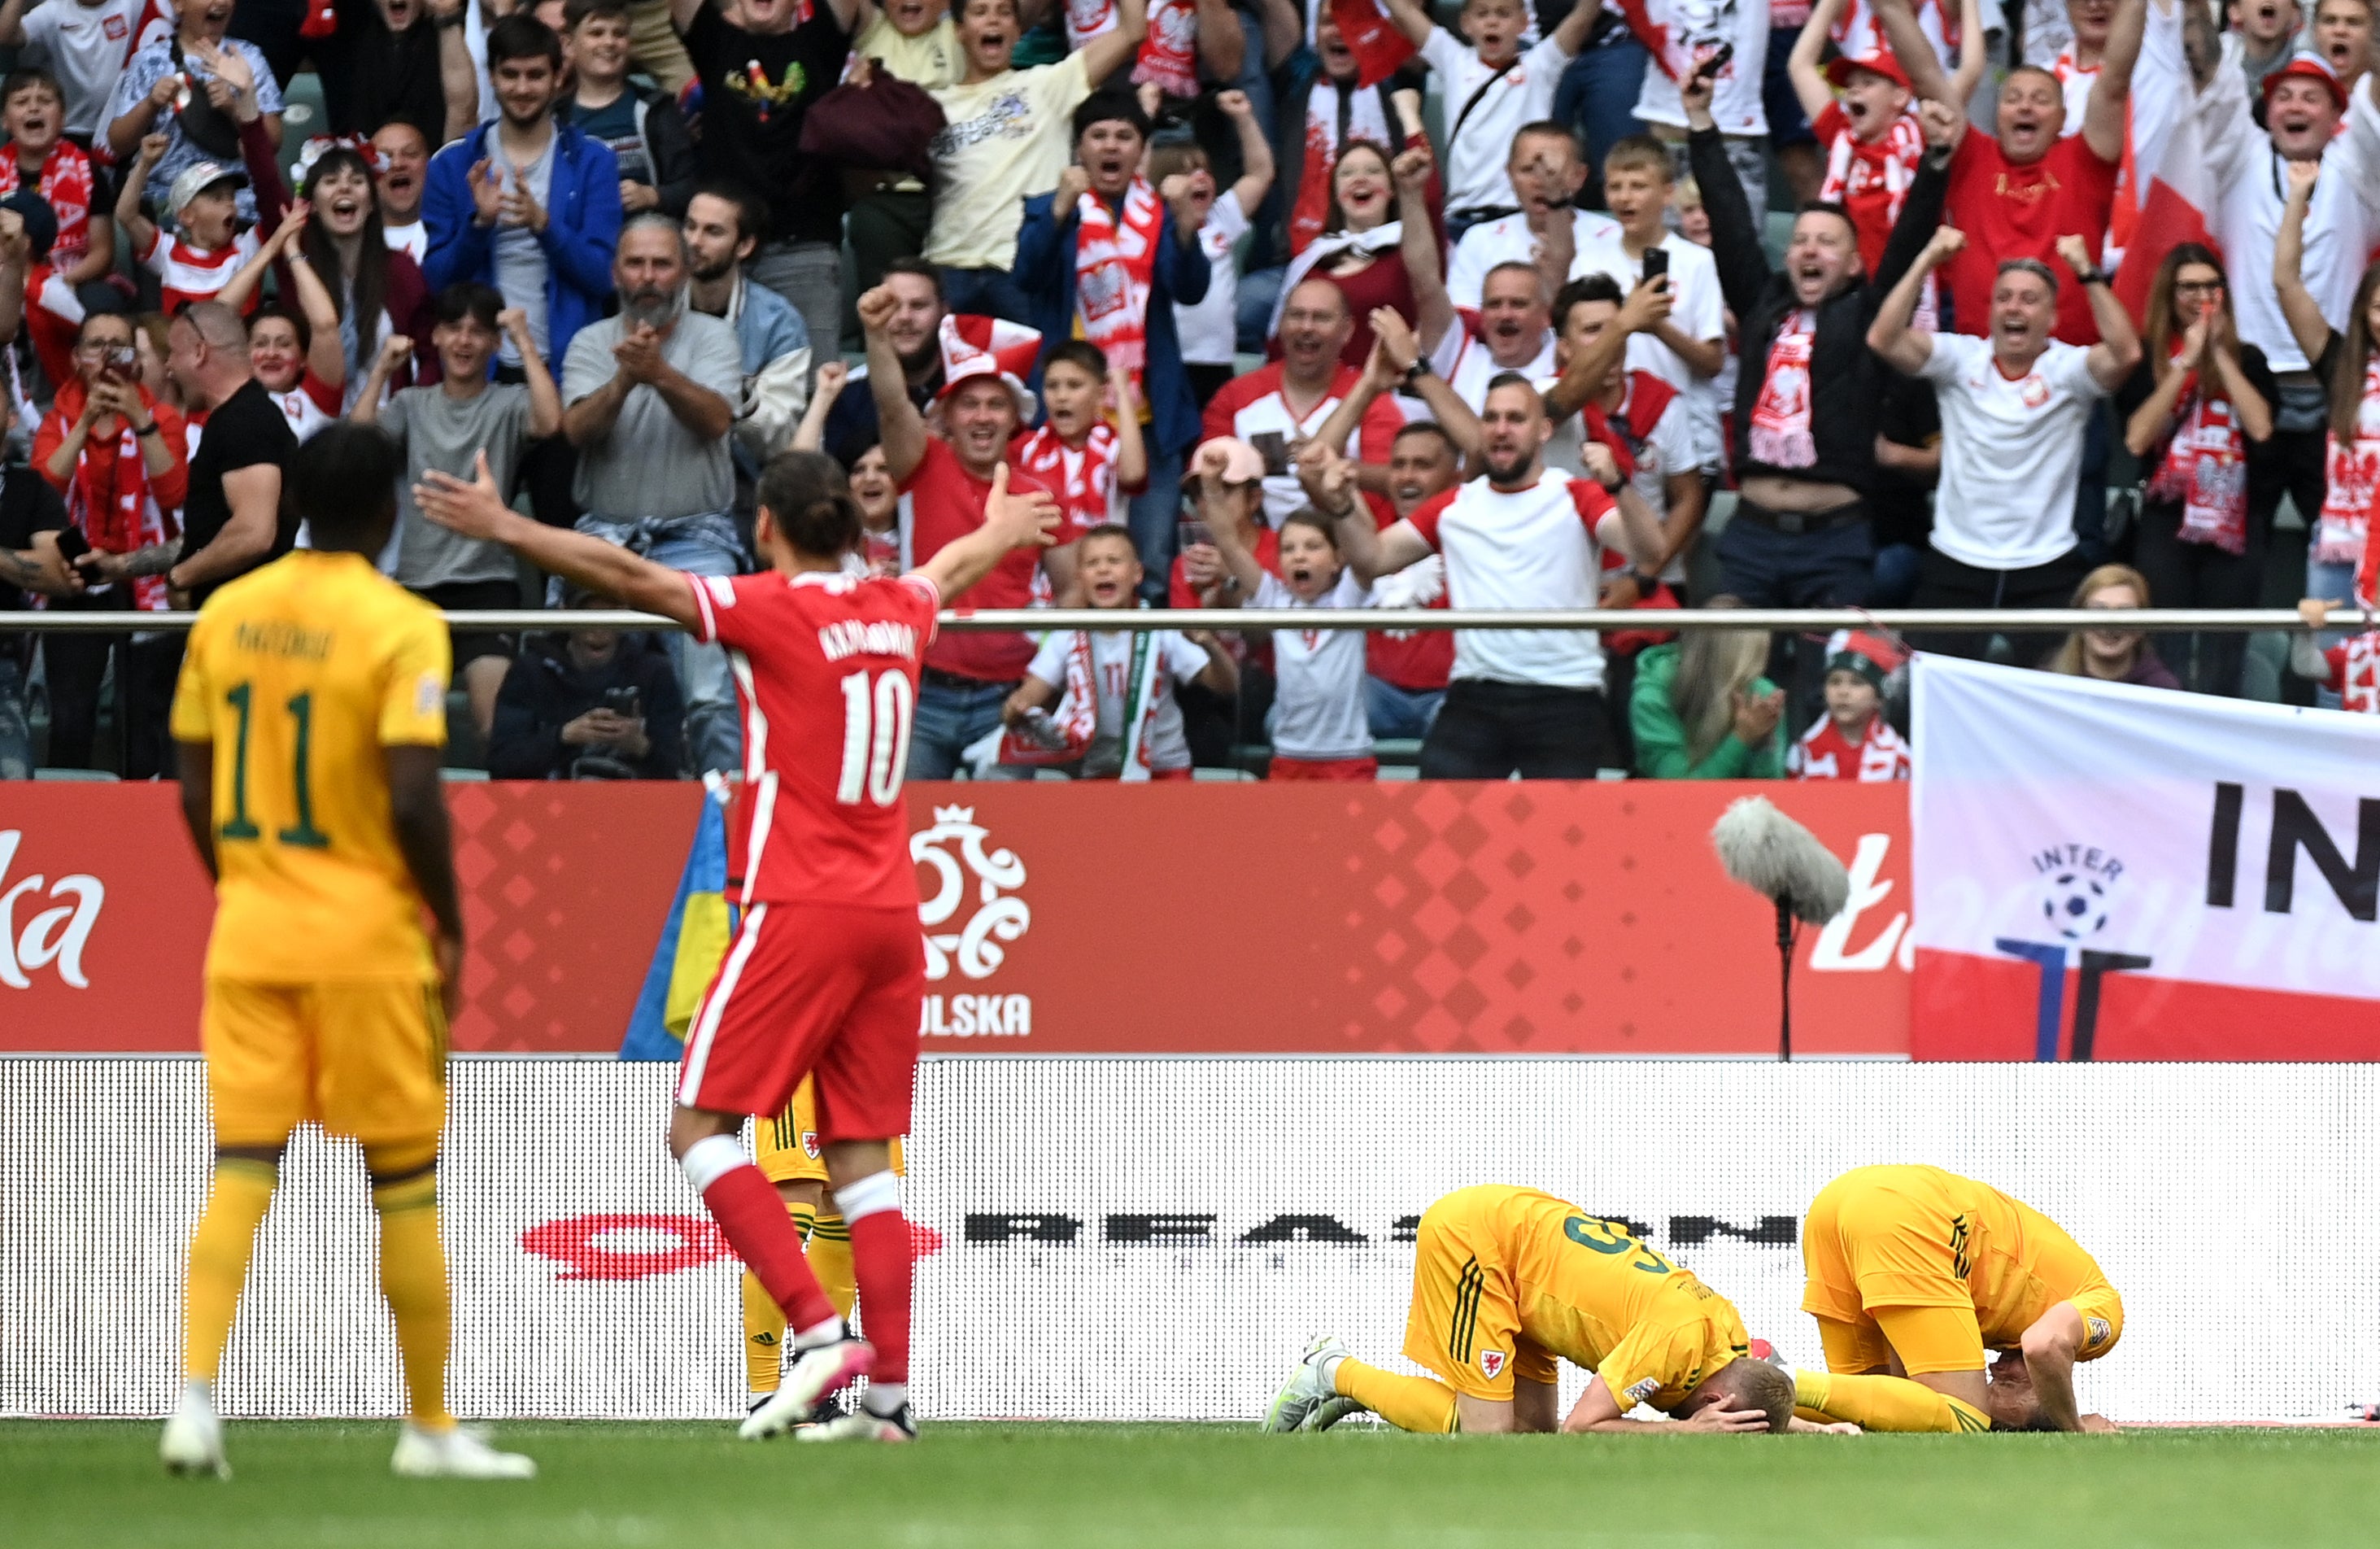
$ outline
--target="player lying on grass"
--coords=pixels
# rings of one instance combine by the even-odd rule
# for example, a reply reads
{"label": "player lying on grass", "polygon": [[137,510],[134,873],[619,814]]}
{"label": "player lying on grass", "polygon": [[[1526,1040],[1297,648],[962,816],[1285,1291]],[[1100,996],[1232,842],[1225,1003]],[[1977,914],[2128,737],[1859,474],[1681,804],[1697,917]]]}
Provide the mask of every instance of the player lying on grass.
{"label": "player lying on grass", "polygon": [[[1829,1429],[1794,1416],[1793,1378],[1749,1353],[1750,1339],[1733,1304],[1621,1228],[1537,1189],[1489,1184],[1461,1189],[1439,1200],[1421,1216],[1404,1354],[1440,1379],[1397,1375],[1356,1360],[1336,1338],[1317,1339],[1273,1402],[1264,1427],[1272,1432],[1322,1429],[1361,1408],[1401,1428],[1417,1433],[1694,1432],[1733,1433]],[[1566,1419],[1557,1417],[1557,1356],[1595,1374]],[[1640,1403],[1677,1417],[1675,1425],[1625,1418]]]}
{"label": "player lying on grass", "polygon": [[[825,1396],[869,1376],[858,1412],[799,1430],[802,1440],[913,1438],[906,1397],[913,1255],[889,1144],[909,1128],[924,969],[916,879],[902,795],[922,653],[935,634],[939,606],[985,576],[1012,550],[1050,544],[1059,515],[1049,494],[1009,495],[1005,464],[997,469],[981,524],[900,579],[870,579],[857,561],[863,519],[838,463],[818,452],[786,452],[771,460],[759,480],[754,543],[770,568],[734,579],[689,577],[587,535],[543,527],[509,510],[481,460],[474,484],[432,470],[415,494],[429,518],[468,537],[503,543],[540,567],[628,606],[664,616],[727,650],[744,714],[745,797],[753,803],[736,936],[690,1028],[669,1136],[674,1154],[734,1248],[785,1316],[797,1359],[739,1433],[752,1440],[801,1427]],[[870,1339],[855,1338],[807,1265],[800,1232],[738,1138],[746,1116],[776,1117],[813,1071],[819,1133],[836,1206],[849,1227],[854,1267]]]}
{"label": "player lying on grass", "polygon": [[444,1116],[447,1026],[459,982],[464,940],[440,774],[450,643],[439,614],[374,569],[395,523],[404,454],[379,430],[334,422],[295,452],[285,469],[285,511],[310,524],[312,543],[222,587],[204,605],[189,637],[171,714],[185,820],[219,898],[206,957],[200,1033],[217,1149],[211,1191],[190,1247],[185,1299],[185,1385],[161,1439],[161,1458],[176,1471],[229,1476],[212,1389],[289,1132],[308,1119],[362,1144],[379,1231],[380,1282],[394,1316],[408,1409],[391,1466],[402,1475],[528,1479],[536,1467],[456,1426],[444,1403],[450,1293],[436,1211],[436,1155]]}
{"label": "player lying on grass", "polygon": [[[2123,1333],[2121,1300],[2095,1261],[2062,1229],[2038,1212],[1988,1185],[1926,1165],[1886,1165],[1856,1169],[1829,1183],[1813,1201],[1802,1234],[1806,1279],[1803,1309],[1818,1319],[1829,1375],[1801,1374],[1797,1400],[1809,1411],[1887,1431],[2114,1430],[2110,1421],[2079,1411],[2072,1377],[2074,1364],[2107,1355]],[[1985,1350],[2010,1352],[1986,1372]]]}

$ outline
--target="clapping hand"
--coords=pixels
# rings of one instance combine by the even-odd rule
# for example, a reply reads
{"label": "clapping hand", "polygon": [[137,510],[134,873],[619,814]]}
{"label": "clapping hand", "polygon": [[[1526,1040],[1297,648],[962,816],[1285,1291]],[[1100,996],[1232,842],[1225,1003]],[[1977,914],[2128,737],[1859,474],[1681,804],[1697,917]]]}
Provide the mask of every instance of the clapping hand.
{"label": "clapping hand", "polygon": [[649,324],[640,323],[632,327],[612,349],[620,373],[638,384],[650,384],[657,381],[664,366],[659,331]]}
{"label": "clapping hand", "polygon": [[504,197],[501,180],[494,175],[492,161],[482,157],[467,170],[467,182],[474,202],[476,223],[481,226],[493,226],[504,215]]}
{"label": "clapping hand", "polygon": [[1756,749],[1766,744],[1776,732],[1784,709],[1784,691],[1779,688],[1764,695],[1752,693],[1744,689],[1732,690],[1730,697],[1733,709],[1732,731],[1738,740],[1748,748]]}
{"label": "clapping hand", "polygon": [[542,234],[547,225],[547,213],[528,186],[524,169],[516,165],[509,186],[501,189],[499,195],[499,217],[505,224],[522,226],[533,233]]}

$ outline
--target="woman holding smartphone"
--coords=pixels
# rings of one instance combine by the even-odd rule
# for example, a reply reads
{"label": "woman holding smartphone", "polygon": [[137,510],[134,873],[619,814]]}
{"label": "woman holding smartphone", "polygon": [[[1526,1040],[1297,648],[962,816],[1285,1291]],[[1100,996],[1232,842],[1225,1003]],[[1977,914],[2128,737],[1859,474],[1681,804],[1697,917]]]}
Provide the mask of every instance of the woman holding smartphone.
{"label": "woman holding smartphone", "polygon": [[[2143,465],[2145,479],[2134,562],[2162,607],[2253,607],[2260,593],[2272,511],[2252,509],[2247,466],[2272,435],[2277,386],[2261,349],[2240,341],[2226,274],[2219,259],[2203,244],[2183,242],[2169,252],[2157,270],[2148,296],[2142,362],[2117,396],[2119,411],[2126,415],[2126,445]],[[2246,635],[2164,633],[2155,637],[2157,652],[2183,685],[2197,691],[2240,697]]]}
{"label": "woman holding smartphone", "polygon": [[[84,319],[74,351],[75,378],[62,383],[32,441],[31,465],[64,498],[70,525],[61,536],[87,589],[65,606],[163,611],[170,605],[164,576],[176,558],[176,513],[188,490],[183,416],[142,386],[131,318],[94,312]],[[166,716],[179,658],[180,636],[49,634],[42,642],[52,715],[49,765],[91,768],[98,699],[111,653],[115,655],[123,774],[149,779],[166,772]]]}

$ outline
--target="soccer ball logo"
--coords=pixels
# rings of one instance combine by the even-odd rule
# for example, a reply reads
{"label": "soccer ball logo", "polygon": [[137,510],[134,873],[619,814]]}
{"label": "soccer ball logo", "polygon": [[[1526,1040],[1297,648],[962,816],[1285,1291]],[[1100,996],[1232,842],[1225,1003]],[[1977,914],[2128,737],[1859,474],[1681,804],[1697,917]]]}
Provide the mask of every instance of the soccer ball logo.
{"label": "soccer ball logo", "polygon": [[2097,933],[2108,923],[2108,886],[2087,872],[2077,870],[2061,871],[2047,880],[2041,908],[2045,919],[2059,936],[2070,941],[2079,941]]}

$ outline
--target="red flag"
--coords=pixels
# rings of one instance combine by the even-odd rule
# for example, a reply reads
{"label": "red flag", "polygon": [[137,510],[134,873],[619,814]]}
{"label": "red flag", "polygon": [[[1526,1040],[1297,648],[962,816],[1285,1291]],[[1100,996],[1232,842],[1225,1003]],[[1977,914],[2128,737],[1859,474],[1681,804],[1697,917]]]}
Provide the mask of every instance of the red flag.
{"label": "red flag", "polygon": [[1386,79],[1418,51],[1383,9],[1379,0],[1330,0],[1330,13],[1358,64],[1358,87],[1371,87]]}
{"label": "red flag", "polygon": [[2153,5],[2148,13],[2130,104],[2122,166],[2111,216],[2108,244],[2123,250],[2114,280],[2114,293],[2139,326],[2144,325],[2145,303],[2157,269],[2173,248],[2190,241],[2216,248],[2207,222],[2216,198],[2194,111],[2196,97],[2182,53],[2180,8],[2168,13]]}

